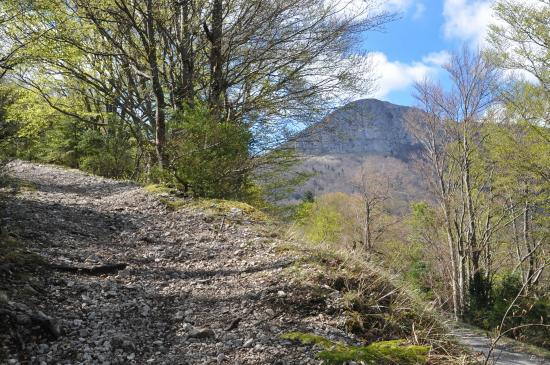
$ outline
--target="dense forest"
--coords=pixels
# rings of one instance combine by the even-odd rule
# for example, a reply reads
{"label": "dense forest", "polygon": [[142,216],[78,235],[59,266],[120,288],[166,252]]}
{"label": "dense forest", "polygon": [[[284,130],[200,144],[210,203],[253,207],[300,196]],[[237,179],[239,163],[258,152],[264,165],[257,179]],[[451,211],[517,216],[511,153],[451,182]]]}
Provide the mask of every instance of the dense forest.
{"label": "dense forest", "polygon": [[306,194],[301,203],[288,207],[278,207],[275,201],[309,176],[291,172],[300,156],[286,148],[288,139],[335,108],[375,89],[374,65],[355,48],[359,37],[399,18],[372,1],[350,3],[336,0],[139,0],[5,0],[0,3],[0,157],[3,163],[17,159],[62,165],[106,177],[162,187],[181,197],[238,200],[256,206],[283,221],[293,237],[333,251],[352,252],[367,265],[379,265],[437,311],[493,332],[495,339],[510,337],[550,349],[550,279],[548,270],[550,243],[550,3],[546,0],[524,2],[500,0],[493,5],[498,21],[490,27],[485,48],[472,50],[468,45],[454,52],[444,67],[450,88],[428,79],[415,83],[415,107],[407,116],[407,128],[421,147],[414,162],[424,184],[423,200],[404,201],[402,192],[408,188],[397,170],[367,162],[352,183],[356,193]]}

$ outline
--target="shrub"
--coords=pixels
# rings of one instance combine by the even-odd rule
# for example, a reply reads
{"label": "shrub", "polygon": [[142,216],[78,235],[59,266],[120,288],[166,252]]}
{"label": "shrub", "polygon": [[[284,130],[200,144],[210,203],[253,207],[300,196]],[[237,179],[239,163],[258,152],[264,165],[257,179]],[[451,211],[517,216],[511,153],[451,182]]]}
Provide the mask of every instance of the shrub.
{"label": "shrub", "polygon": [[79,164],[81,169],[96,174],[108,177],[123,178],[129,177],[133,171],[133,164],[135,152],[135,143],[129,131],[121,122],[117,123],[110,123],[105,129],[89,129],[84,132],[77,146],[80,155]]}
{"label": "shrub", "polygon": [[307,239],[316,243],[325,242],[333,243],[340,240],[340,234],[342,230],[342,226],[343,220],[341,214],[334,208],[329,205],[325,205],[318,202],[314,203],[308,202],[302,202],[299,206],[295,214],[295,220],[301,227]]}
{"label": "shrub", "polygon": [[171,163],[170,167],[175,184],[181,189],[196,196],[219,198],[237,198],[250,187],[249,145],[251,141],[251,135],[245,126],[227,121],[218,121],[204,104],[198,101],[192,106],[187,106],[180,112],[175,114],[169,123],[169,146],[168,151]]}

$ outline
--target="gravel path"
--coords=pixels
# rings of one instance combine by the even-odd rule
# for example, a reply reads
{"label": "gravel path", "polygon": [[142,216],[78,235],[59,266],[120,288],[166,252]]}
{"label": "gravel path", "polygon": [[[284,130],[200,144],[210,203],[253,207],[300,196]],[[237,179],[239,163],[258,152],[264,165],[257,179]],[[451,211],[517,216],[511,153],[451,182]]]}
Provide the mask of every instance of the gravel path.
{"label": "gravel path", "polygon": [[0,334],[0,344],[8,354],[8,364],[318,364],[314,349],[281,340],[279,334],[294,330],[312,331],[333,338],[347,339],[327,315],[301,307],[300,296],[305,294],[299,285],[283,276],[284,268],[292,264],[292,258],[276,253],[275,247],[281,243],[276,234],[241,218],[216,216],[200,211],[185,210],[171,211],[157,197],[130,183],[98,178],[77,171],[17,161],[10,165],[11,175],[34,184],[36,189],[24,190],[8,199],[2,224],[7,225],[17,237],[50,263],[61,265],[88,266],[109,263],[129,263],[127,268],[113,275],[93,276],[55,271],[49,271],[22,287],[4,288],[8,293],[11,306],[20,311],[23,321],[26,312],[39,310],[60,321],[62,335],[56,340],[39,334],[23,340],[19,349],[4,334]]}
{"label": "gravel path", "polygon": [[[497,345],[491,354],[488,364],[495,365],[539,365],[550,364],[550,361],[528,353],[515,350],[504,344],[497,344]],[[452,332],[459,340],[462,344],[485,359],[489,351],[491,344],[491,339],[483,335],[474,333],[474,331],[464,328],[455,328]]]}

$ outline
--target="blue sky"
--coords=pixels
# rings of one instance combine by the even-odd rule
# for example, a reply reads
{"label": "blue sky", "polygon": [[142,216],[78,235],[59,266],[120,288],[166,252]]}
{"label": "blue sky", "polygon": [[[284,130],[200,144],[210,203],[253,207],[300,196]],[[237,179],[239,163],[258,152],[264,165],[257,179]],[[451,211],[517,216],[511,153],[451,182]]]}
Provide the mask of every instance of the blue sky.
{"label": "blue sky", "polygon": [[372,96],[398,104],[413,105],[412,84],[427,77],[446,83],[445,74],[441,67],[448,58],[449,53],[465,44],[474,47],[483,46],[486,33],[487,25],[494,21],[491,9],[491,0],[390,0],[381,2],[386,9],[400,13],[400,19],[386,25],[383,32],[369,32],[364,35],[358,48],[364,52],[368,52],[374,61],[374,71],[378,77],[378,87]]}

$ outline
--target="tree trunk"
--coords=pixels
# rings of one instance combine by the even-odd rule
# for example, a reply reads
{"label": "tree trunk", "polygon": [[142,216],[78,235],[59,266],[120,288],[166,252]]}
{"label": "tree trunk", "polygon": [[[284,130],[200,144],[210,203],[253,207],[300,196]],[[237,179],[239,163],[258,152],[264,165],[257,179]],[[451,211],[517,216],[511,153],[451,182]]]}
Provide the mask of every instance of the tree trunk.
{"label": "tree trunk", "polygon": [[[458,320],[462,312],[460,304],[461,303],[459,291],[460,290],[459,285],[460,270],[458,268],[458,264],[459,260],[457,247],[455,244],[452,232],[452,226],[450,218],[450,214],[447,206],[445,202],[443,202],[442,205],[444,216],[445,223],[445,227],[449,251],[449,257],[451,261],[451,285],[452,295],[453,311],[454,319]],[[444,185],[440,185],[440,188],[444,189]]]}
{"label": "tree trunk", "polygon": [[467,134],[467,126],[468,122],[464,120],[463,137],[463,180],[468,220],[468,236],[467,234],[468,242],[468,251],[471,255],[472,265],[472,271],[469,276],[472,276],[479,272],[479,253],[476,229],[476,216],[472,196],[472,192],[470,178],[470,161],[468,156],[470,152],[470,149]]}
{"label": "tree trunk", "polygon": [[147,58],[151,74],[151,79],[154,97],[155,97],[155,146],[157,157],[157,162],[160,168],[166,168],[167,164],[167,158],[165,152],[166,137],[165,116],[165,101],[164,92],[160,80],[160,73],[157,58],[153,10],[152,0],[147,0],[147,46]]}
{"label": "tree trunk", "polygon": [[364,233],[364,243],[366,250],[371,250],[372,248],[372,244],[371,223],[371,212],[370,205],[368,201],[366,201],[365,206],[365,212]]}
{"label": "tree trunk", "polygon": [[[528,261],[528,271],[526,275],[527,279],[527,284],[525,287],[525,292],[527,292],[532,283],[536,265],[535,260],[535,255],[533,251],[533,246],[530,239],[530,209],[529,204],[527,201],[524,206],[523,213],[523,232],[522,236],[526,251],[529,256]],[[527,188],[526,191],[527,194]]]}
{"label": "tree trunk", "polygon": [[210,38],[211,45],[210,60],[210,73],[211,77],[210,94],[210,104],[213,111],[220,120],[223,120],[223,103],[224,87],[222,67],[223,67],[222,43],[223,31],[223,0],[214,0],[213,2]]}
{"label": "tree trunk", "polygon": [[194,97],[194,90],[193,86],[194,76],[194,55],[192,39],[193,37],[190,24],[191,20],[191,0],[185,0],[177,3],[178,25],[177,24],[179,56],[181,64],[180,77],[177,81],[176,90],[176,107],[181,108],[185,103],[192,104]]}

